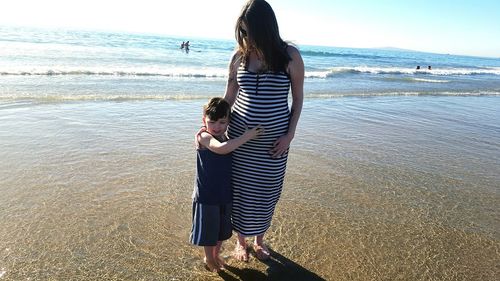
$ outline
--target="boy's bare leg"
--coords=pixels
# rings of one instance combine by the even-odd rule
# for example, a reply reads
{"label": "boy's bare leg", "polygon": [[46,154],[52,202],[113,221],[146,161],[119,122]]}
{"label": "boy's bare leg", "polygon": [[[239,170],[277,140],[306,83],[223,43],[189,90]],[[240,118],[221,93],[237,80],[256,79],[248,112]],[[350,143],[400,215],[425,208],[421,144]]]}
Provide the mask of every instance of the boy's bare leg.
{"label": "boy's bare leg", "polygon": [[215,247],[214,246],[214,250],[213,254],[214,258],[218,264],[220,269],[223,270],[225,269],[225,263],[223,259],[223,258],[220,257],[220,249],[222,245],[223,241],[218,241]]}
{"label": "boy's bare leg", "polygon": [[245,237],[238,233],[237,234],[237,242],[233,255],[235,259],[242,261],[248,261],[248,257],[247,246],[246,242]]}
{"label": "boy's bare leg", "polygon": [[204,246],[205,257],[204,260],[205,264],[209,271],[213,272],[217,272],[220,270],[218,264],[218,263],[214,258],[214,250],[216,246]]}

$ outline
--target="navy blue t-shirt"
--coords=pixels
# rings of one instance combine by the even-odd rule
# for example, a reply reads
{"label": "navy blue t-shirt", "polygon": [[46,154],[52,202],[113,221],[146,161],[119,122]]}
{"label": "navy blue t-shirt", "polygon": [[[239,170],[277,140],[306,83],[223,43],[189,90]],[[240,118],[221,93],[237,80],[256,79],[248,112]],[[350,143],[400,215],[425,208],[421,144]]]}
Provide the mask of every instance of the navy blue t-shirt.
{"label": "navy blue t-shirt", "polygon": [[213,205],[226,204],[232,201],[231,179],[232,167],[232,155],[231,153],[223,155],[214,153],[208,149],[197,149],[197,166],[195,184],[193,195],[194,201],[204,204],[209,204]]}

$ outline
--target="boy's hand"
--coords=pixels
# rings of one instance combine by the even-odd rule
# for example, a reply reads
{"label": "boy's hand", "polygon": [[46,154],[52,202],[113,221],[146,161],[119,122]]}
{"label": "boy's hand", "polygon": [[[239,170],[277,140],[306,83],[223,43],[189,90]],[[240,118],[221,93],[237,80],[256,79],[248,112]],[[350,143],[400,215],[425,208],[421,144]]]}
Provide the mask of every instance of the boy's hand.
{"label": "boy's hand", "polygon": [[253,139],[260,135],[264,133],[264,129],[261,125],[257,125],[257,126],[251,129],[248,129],[245,133],[248,137],[249,139]]}
{"label": "boy's hand", "polygon": [[200,148],[199,139],[199,138],[201,134],[202,133],[206,131],[208,129],[204,126],[202,126],[197,132],[195,135],[194,140],[195,138],[195,148],[198,149]]}

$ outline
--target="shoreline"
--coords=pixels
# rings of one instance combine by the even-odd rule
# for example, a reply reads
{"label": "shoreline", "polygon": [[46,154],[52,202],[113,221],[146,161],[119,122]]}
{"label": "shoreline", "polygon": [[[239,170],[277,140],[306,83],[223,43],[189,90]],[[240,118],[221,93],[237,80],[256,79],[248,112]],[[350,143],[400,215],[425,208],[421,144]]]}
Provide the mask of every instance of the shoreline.
{"label": "shoreline", "polygon": [[[204,94],[196,95],[181,93],[165,94],[167,93],[157,94],[129,94],[80,94],[70,93],[66,94],[62,93],[48,93],[41,95],[18,95],[14,94],[8,95],[3,95],[0,92],[0,110],[5,109],[19,107],[27,107],[48,104],[104,103],[143,102],[195,102],[200,101],[204,102],[213,96],[217,96],[221,93]],[[340,92],[336,93],[322,92],[310,93],[305,96],[305,101],[311,101],[365,98],[382,98],[405,97],[491,97],[493,98],[500,97],[500,89],[498,90],[458,91],[457,92],[443,91],[412,91],[397,92],[392,91],[380,92]]]}
{"label": "shoreline", "polygon": [[[38,279],[70,279],[74,280],[129,279],[230,280],[264,279],[283,280],[293,275],[298,280],[433,280],[496,280],[500,248],[498,178],[498,131],[497,98],[483,97],[395,98],[386,97],[371,99],[358,98],[306,101],[296,138],[292,144],[283,193],[266,239],[276,258],[264,264],[251,257],[249,264],[227,259],[232,270],[222,277],[203,269],[201,249],[188,243],[191,220],[191,195],[194,177],[194,156],[192,136],[200,122],[200,109],[204,100],[173,102],[50,103],[28,108],[9,108],[0,110],[0,146],[7,148],[0,151],[1,206],[0,217],[0,272],[5,271],[1,280]],[[229,256],[235,241],[235,235],[224,244],[223,255]]]}

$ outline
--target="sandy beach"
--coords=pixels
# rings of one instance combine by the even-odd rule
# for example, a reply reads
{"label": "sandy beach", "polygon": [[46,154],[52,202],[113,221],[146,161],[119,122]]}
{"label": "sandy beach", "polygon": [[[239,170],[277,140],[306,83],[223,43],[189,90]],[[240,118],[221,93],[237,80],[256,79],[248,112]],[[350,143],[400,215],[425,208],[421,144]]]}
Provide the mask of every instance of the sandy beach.
{"label": "sandy beach", "polygon": [[235,261],[230,256],[236,237],[225,243],[223,251],[229,270],[218,275],[204,270],[201,249],[188,244],[194,171],[192,135],[199,123],[199,109],[204,100],[174,101],[46,103],[28,107],[20,105],[0,110],[0,175],[2,195],[0,199],[0,280],[372,280],[496,280],[499,275],[500,247],[498,177],[500,133],[497,126],[499,97],[388,97],[321,99],[306,101],[302,119],[291,151],[284,190],[266,241],[274,253],[269,262],[260,262],[252,256],[249,263]]}

